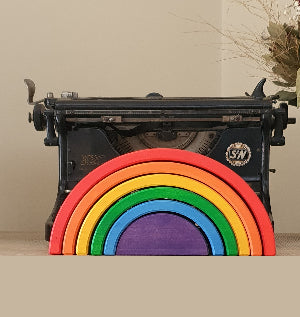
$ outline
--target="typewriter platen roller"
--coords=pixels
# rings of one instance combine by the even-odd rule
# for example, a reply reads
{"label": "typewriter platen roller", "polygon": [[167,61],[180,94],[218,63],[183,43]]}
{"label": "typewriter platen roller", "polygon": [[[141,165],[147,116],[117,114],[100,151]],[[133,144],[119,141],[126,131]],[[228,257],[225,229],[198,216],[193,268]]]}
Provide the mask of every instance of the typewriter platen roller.
{"label": "typewriter platen roller", "polygon": [[243,97],[225,98],[166,98],[157,93],[150,93],[144,98],[108,98],[96,97],[80,98],[76,92],[63,92],[59,98],[50,93],[42,100],[34,101],[35,85],[31,80],[25,79],[29,92],[28,103],[33,106],[33,112],[29,114],[29,121],[34,123],[35,130],[46,131],[45,146],[58,146],[59,156],[59,179],[57,201],[46,223],[45,238],[49,240],[51,229],[58,210],[67,195],[81,179],[98,166],[111,159],[120,155],[139,150],[151,148],[175,148],[202,154],[218,161],[231,169],[242,177],[251,187],[262,201],[272,221],[269,191],[269,168],[270,146],[282,146],[286,143],[283,133],[289,123],[295,123],[295,119],[288,117],[288,106],[284,103],[277,103],[277,96],[266,97],[263,91],[264,79],[258,83],[252,94]]}

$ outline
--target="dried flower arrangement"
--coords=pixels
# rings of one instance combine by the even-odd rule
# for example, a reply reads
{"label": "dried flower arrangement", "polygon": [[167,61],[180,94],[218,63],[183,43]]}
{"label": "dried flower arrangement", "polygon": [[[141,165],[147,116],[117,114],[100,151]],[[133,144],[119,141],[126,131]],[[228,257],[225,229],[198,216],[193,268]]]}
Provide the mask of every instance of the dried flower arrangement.
{"label": "dried flower arrangement", "polygon": [[275,85],[282,87],[277,93],[281,100],[287,101],[291,105],[296,105],[300,106],[300,72],[298,73],[300,66],[300,0],[289,0],[283,9],[280,9],[278,2],[275,0],[232,0],[240,5],[256,18],[261,19],[266,23],[266,31],[258,33],[248,28],[245,32],[233,30],[219,30],[210,24],[210,26],[216,30],[236,46],[238,57],[246,58],[255,61],[261,70],[267,72],[268,76]]}

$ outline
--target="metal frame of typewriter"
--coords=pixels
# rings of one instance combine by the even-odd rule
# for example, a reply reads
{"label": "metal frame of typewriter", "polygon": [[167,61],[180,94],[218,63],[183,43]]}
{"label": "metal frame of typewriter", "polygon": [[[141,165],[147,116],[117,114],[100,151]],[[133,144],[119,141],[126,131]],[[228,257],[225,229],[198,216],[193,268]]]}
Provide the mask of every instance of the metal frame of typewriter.
{"label": "metal frame of typewriter", "polygon": [[[52,225],[60,206],[71,190],[85,175],[98,166],[116,156],[143,148],[156,147],[175,147],[194,151],[208,156],[229,167],[237,173],[248,183],[261,199],[272,221],[269,191],[269,171],[275,172],[269,169],[270,146],[281,146],[285,144],[283,131],[289,123],[295,123],[295,119],[288,117],[288,106],[284,103],[276,104],[276,96],[265,97],[263,90],[265,79],[258,83],[252,94],[244,97],[228,98],[165,98],[157,93],[152,93],[143,98],[78,98],[78,94],[73,92],[63,92],[60,98],[55,98],[52,93],[48,93],[46,98],[38,101],[33,101],[35,86],[31,80],[26,79],[29,94],[28,103],[34,105],[33,112],[29,114],[29,122],[33,121],[36,130],[40,131],[47,130],[47,135],[44,140],[45,146],[58,146],[59,154],[59,177],[57,198],[53,210],[48,219],[45,226],[45,239],[49,240]],[[202,144],[197,147],[197,142]]]}

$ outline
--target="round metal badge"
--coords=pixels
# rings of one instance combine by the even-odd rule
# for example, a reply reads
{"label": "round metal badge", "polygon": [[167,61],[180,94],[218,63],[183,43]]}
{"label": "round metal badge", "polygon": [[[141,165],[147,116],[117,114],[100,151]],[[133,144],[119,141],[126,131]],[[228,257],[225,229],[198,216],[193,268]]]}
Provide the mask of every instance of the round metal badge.
{"label": "round metal badge", "polygon": [[227,148],[226,153],[226,160],[233,166],[238,166],[238,167],[246,165],[250,160],[251,156],[251,151],[248,145],[240,142],[239,142],[232,144]]}

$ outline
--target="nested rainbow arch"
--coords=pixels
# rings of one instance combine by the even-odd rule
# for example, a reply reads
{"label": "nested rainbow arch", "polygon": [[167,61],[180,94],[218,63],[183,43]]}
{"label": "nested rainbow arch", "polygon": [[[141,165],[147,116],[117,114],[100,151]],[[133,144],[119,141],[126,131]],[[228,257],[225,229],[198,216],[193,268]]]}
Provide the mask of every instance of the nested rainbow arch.
{"label": "nested rainbow arch", "polygon": [[[207,223],[211,222],[221,236],[224,248],[224,255],[276,255],[274,235],[272,225],[265,209],[259,198],[242,178],[221,163],[202,155],[182,150],[157,148],[133,152],[120,156],[105,163],[94,170],[79,182],[64,201],[56,217],[51,234],[49,248],[49,254],[105,254],[105,243],[108,243],[111,232],[117,222],[119,230],[118,239],[125,237],[131,225],[126,222],[122,223],[122,219],[130,219],[136,223],[146,221],[147,215],[152,214],[152,219],[160,219],[153,214],[161,214],[161,210],[146,211],[138,216],[141,220],[129,216],[130,210],[134,208],[139,209],[139,205],[143,204],[147,201],[158,201],[165,207],[165,200],[172,200],[187,206],[183,209],[188,209],[191,213],[182,215],[176,210],[167,210],[163,209],[165,213],[171,214],[175,217],[183,217],[188,221],[196,224],[211,253],[212,240],[208,239]],[[200,213],[203,221],[199,223],[194,222]],[[115,252],[118,245],[117,239],[114,246]]]}

